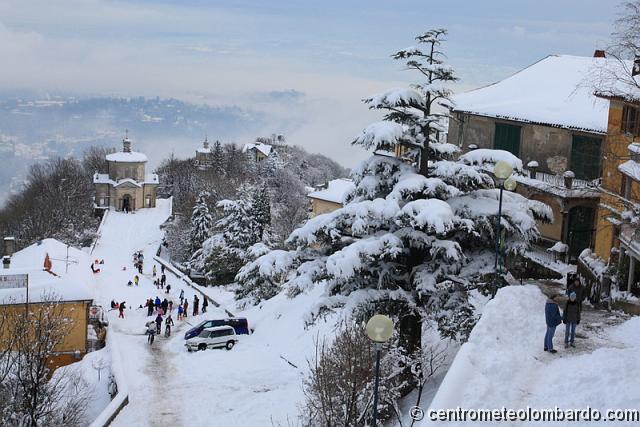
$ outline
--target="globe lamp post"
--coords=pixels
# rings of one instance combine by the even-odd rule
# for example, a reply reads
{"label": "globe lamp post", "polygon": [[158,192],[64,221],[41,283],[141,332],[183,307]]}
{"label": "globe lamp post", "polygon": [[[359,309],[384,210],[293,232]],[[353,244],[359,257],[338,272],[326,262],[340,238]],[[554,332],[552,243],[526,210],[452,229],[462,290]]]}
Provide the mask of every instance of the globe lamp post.
{"label": "globe lamp post", "polygon": [[373,426],[376,426],[377,420],[378,398],[379,378],[380,360],[381,346],[390,339],[393,333],[393,329],[394,325],[392,320],[387,316],[378,314],[375,315],[367,322],[366,329],[367,336],[375,343],[376,357],[374,396],[373,409]]}

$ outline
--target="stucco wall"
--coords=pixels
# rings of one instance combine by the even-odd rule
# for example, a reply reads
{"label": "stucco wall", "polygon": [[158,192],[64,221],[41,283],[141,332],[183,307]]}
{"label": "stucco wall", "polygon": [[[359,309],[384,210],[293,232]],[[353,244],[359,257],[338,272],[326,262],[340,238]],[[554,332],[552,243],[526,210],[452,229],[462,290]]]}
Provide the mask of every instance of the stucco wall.
{"label": "stucco wall", "polygon": [[[52,362],[55,367],[61,366],[76,361],[72,353],[78,350],[83,357],[86,352],[88,317],[89,302],[64,302],[59,304],[56,308],[61,310],[60,315],[70,319],[68,334],[62,342],[54,348],[54,352],[67,353],[56,356]],[[25,309],[25,305],[21,304],[15,304],[13,305],[0,305],[0,311],[11,316],[21,316]],[[30,303],[29,310],[34,318],[45,305],[37,303]],[[4,331],[0,331],[0,349],[6,341],[6,334],[11,332],[5,329]]]}
{"label": "stucco wall", "polygon": [[602,138],[602,135],[574,131],[548,126],[536,125],[467,114],[455,113],[456,119],[449,120],[449,142],[458,145],[466,152],[470,144],[474,144],[481,148],[494,148],[495,123],[502,123],[520,126],[521,130],[520,151],[519,156],[524,165],[533,160],[539,162],[539,171],[554,174],[560,174],[570,169],[570,158],[573,134]]}
{"label": "stucco wall", "polygon": [[327,201],[318,199],[313,199],[312,197],[311,202],[311,211],[310,216],[313,217],[322,214],[331,212],[336,210],[342,207],[342,204]]}
{"label": "stucco wall", "polygon": [[108,162],[108,167],[109,175],[110,179],[115,180],[123,179],[127,178],[131,178],[137,181],[143,181],[145,176],[145,163],[143,162],[138,163],[128,162]]}

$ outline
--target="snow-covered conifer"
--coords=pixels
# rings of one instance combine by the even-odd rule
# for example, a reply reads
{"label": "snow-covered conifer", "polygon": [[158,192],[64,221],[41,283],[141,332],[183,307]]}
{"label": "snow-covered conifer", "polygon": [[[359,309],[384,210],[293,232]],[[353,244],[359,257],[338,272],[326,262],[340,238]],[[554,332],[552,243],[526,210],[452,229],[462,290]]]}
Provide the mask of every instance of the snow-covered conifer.
{"label": "snow-covered conifer", "polygon": [[191,221],[191,232],[190,234],[192,251],[196,251],[202,247],[202,243],[210,236],[211,229],[213,225],[213,219],[210,213],[206,200],[207,193],[201,193],[198,198],[192,212]]}

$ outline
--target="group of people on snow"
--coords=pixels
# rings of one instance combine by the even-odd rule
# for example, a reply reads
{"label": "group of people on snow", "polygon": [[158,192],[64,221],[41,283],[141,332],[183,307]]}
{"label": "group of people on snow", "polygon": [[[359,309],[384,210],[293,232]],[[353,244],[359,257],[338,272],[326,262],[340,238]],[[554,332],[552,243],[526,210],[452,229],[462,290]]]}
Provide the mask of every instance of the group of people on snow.
{"label": "group of people on snow", "polygon": [[575,338],[576,328],[581,319],[582,303],[586,297],[586,291],[579,278],[576,275],[567,286],[566,293],[567,298],[561,315],[558,301],[560,296],[556,294],[550,296],[547,301],[545,307],[545,317],[547,329],[544,340],[544,350],[553,354],[558,352],[553,347],[553,339],[557,326],[564,322],[565,330],[564,340],[565,348],[571,347],[575,347]]}
{"label": "group of people on snow", "polygon": [[144,256],[142,252],[143,251],[139,251],[134,253],[133,260],[134,268],[138,271],[141,276],[143,273]]}

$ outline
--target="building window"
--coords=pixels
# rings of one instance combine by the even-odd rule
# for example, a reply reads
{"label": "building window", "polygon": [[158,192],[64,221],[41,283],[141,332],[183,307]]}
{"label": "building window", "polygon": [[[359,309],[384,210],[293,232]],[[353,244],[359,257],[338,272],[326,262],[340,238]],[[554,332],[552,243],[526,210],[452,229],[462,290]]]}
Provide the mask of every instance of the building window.
{"label": "building window", "polygon": [[623,111],[622,124],[621,129],[624,134],[629,133],[635,136],[640,136],[640,108],[628,105],[623,106]]}
{"label": "building window", "polygon": [[632,181],[630,177],[623,175],[622,178],[622,182],[621,193],[620,193],[625,199],[630,200],[631,192],[631,187]]}
{"label": "building window", "polygon": [[573,135],[572,141],[571,162],[570,170],[574,172],[576,178],[581,179],[592,180],[600,177],[601,155],[601,139],[582,135]]}
{"label": "building window", "polygon": [[495,123],[494,145],[494,149],[498,149],[508,151],[515,155],[516,157],[520,157],[520,147],[521,127],[502,123]]}

